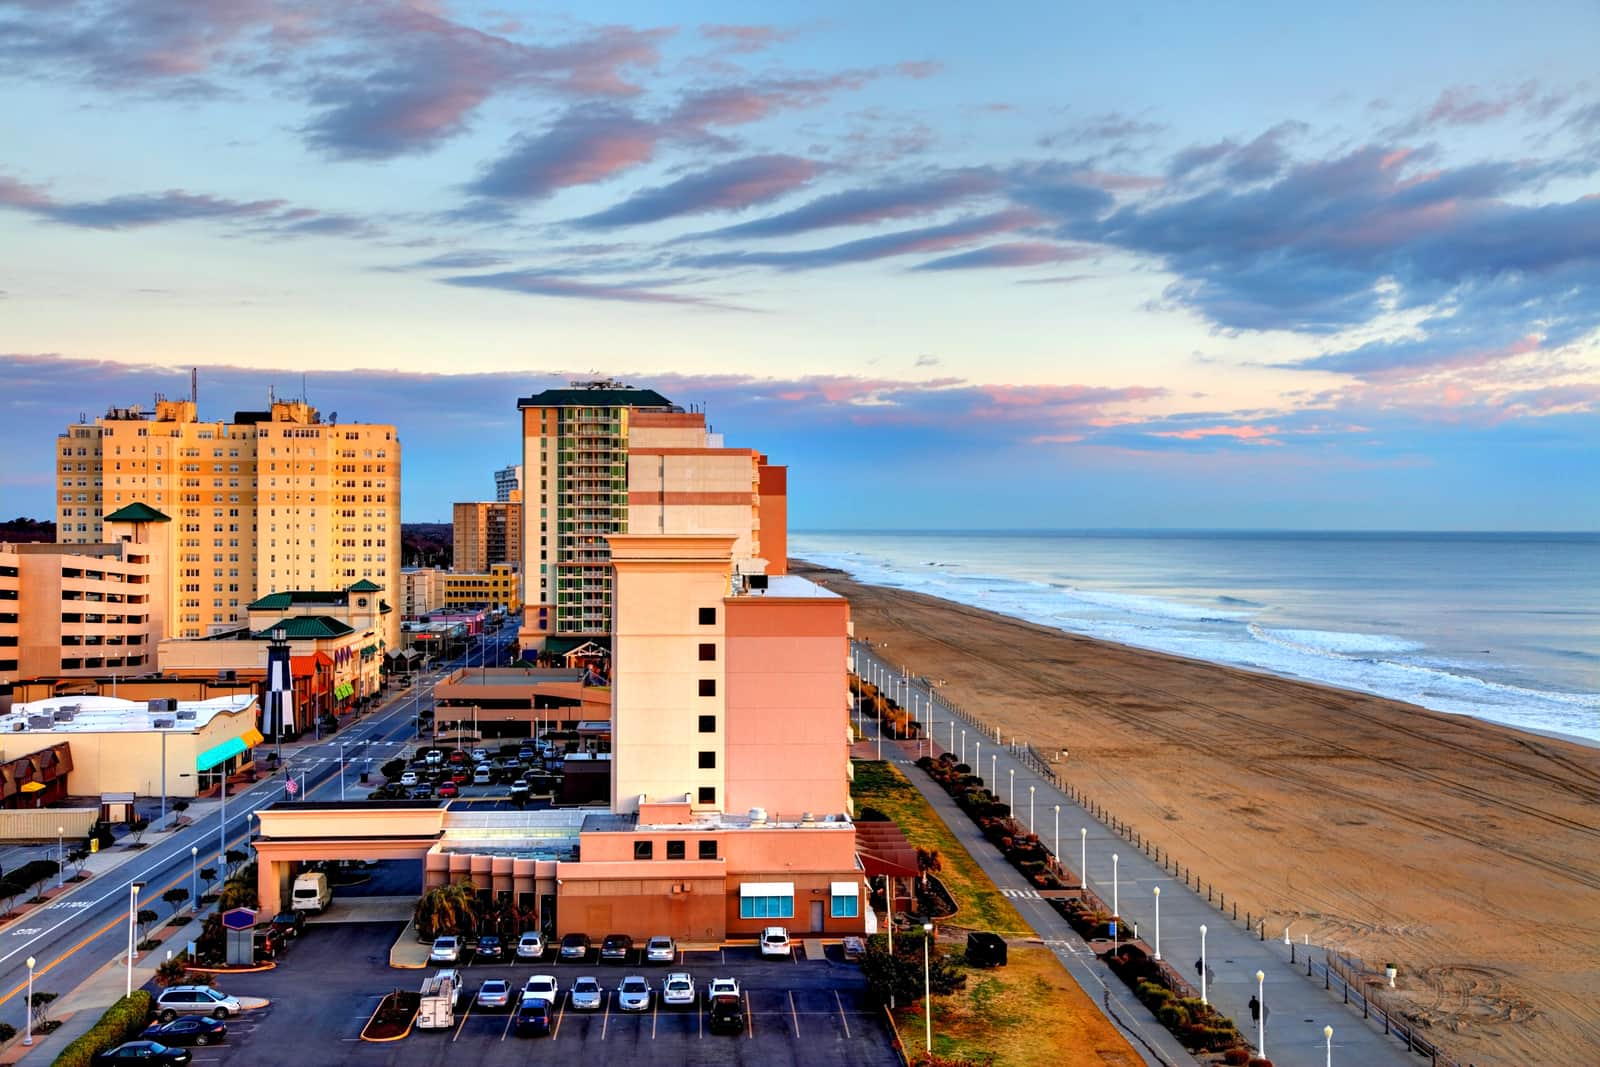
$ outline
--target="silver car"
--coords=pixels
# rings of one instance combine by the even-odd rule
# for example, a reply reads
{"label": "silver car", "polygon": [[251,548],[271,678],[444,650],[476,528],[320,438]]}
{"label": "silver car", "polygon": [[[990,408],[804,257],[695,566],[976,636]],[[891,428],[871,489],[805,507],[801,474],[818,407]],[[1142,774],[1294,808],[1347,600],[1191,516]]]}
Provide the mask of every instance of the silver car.
{"label": "silver car", "polygon": [[644,1012],[651,1009],[653,991],[649,983],[644,977],[635,975],[624,978],[618,989],[618,1009],[625,1012]]}
{"label": "silver car", "polygon": [[686,1007],[695,1006],[697,999],[693,977],[687,972],[674,972],[667,975],[664,981],[662,993],[662,1004],[668,1007]]}
{"label": "silver car", "polygon": [[648,939],[645,956],[649,963],[670,963],[676,961],[676,946],[674,941],[671,937],[663,936],[658,936]]}
{"label": "silver car", "polygon": [[604,992],[597,978],[587,976],[576,978],[569,990],[570,1005],[574,1010],[587,1011],[600,1010],[604,1001]]}
{"label": "silver car", "polygon": [[500,979],[490,979],[482,983],[476,997],[476,1004],[481,1009],[504,1009],[509,1006],[510,996],[510,988],[507,981]]}

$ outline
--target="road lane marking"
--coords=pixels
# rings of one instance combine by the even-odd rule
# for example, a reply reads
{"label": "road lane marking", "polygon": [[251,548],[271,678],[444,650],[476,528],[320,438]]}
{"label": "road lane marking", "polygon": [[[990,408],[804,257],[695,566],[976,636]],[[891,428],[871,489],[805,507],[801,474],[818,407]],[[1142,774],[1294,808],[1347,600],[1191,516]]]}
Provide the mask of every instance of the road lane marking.
{"label": "road lane marking", "polygon": [[787,994],[790,1005],[796,1040],[799,1040],[800,1036],[798,1016],[792,990],[788,990]]}
{"label": "road lane marking", "polygon": [[851,1036],[847,1018],[842,1005],[842,1001],[837,990],[833,990],[834,994],[845,1033],[846,1039],[850,1039]]}

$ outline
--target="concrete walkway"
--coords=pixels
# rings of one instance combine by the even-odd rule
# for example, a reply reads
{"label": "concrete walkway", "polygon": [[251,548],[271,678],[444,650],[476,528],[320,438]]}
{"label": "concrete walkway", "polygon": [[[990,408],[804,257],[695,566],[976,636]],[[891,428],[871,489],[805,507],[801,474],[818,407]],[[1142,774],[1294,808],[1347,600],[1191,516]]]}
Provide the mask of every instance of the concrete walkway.
{"label": "concrete walkway", "polygon": [[[1411,1067],[1417,1062],[1396,1040],[1389,1038],[1304,975],[1304,956],[1298,970],[1289,961],[1289,949],[1279,940],[1263,940],[1215,908],[1133,845],[1100,822],[990,736],[984,743],[981,757],[970,751],[973,768],[1002,800],[1009,801],[1014,780],[1014,814],[1025,826],[1029,820],[1029,787],[1033,787],[1034,830],[1045,845],[1055,851],[1056,805],[1060,805],[1060,861],[1070,870],[1077,871],[1081,851],[1087,854],[1087,884],[1108,904],[1116,897],[1124,922],[1138,925],[1143,940],[1154,943],[1156,899],[1153,888],[1160,887],[1161,954],[1190,976],[1200,955],[1200,926],[1205,925],[1210,1002],[1233,1019],[1253,1046],[1258,1038],[1247,1004],[1258,988],[1255,972],[1265,972],[1263,1001],[1267,1005],[1266,1054],[1276,1067],[1323,1067],[1327,1059],[1324,1026],[1333,1026],[1333,1062],[1374,1067]],[[1004,887],[1021,883],[1027,896],[1012,901],[1020,906],[1034,903],[1054,917],[1055,911],[1036,896],[937,784],[913,766],[907,775],[946,817],[959,836],[987,871],[994,865],[1013,875],[1016,882],[996,882]],[[964,728],[970,745],[977,741],[978,728],[944,706],[928,688],[912,680],[922,719],[934,741],[949,741],[952,722],[958,742]],[[853,645],[861,662],[873,662],[898,677],[901,670],[858,643]],[[1123,985],[1104,969],[1108,984]]]}

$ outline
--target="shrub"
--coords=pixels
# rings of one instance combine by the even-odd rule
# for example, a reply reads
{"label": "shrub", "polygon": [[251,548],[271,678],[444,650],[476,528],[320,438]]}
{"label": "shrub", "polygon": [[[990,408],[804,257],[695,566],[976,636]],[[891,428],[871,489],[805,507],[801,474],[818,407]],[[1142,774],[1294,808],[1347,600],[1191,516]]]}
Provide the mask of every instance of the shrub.
{"label": "shrub", "polygon": [[860,810],[856,817],[856,822],[887,822],[891,821],[888,815],[875,807],[869,806],[864,806]]}
{"label": "shrub", "polygon": [[53,1067],[90,1067],[95,1054],[107,1050],[140,1033],[148,1022],[151,1011],[151,995],[143,990],[136,990],[112,1004],[90,1030],[66,1046],[53,1062]]}
{"label": "shrub", "polygon": [[10,1024],[0,1023],[0,1044],[9,1041],[16,1036],[16,1028]]}
{"label": "shrub", "polygon": [[1223,1063],[1229,1067],[1245,1067],[1249,1062],[1251,1058],[1249,1050],[1241,1047],[1235,1047],[1224,1051]]}
{"label": "shrub", "polygon": [[1188,1024],[1188,1013],[1179,1005],[1167,1003],[1156,1009],[1156,1015],[1164,1027],[1170,1031],[1175,1033]]}

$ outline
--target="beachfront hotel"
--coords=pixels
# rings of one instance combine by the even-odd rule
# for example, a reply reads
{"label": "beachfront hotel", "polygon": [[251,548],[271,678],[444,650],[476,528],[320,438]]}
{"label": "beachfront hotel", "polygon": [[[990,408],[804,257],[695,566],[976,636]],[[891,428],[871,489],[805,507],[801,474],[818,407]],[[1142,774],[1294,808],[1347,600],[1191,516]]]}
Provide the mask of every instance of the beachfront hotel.
{"label": "beachfront hotel", "polygon": [[[231,421],[200,422],[195,400],[158,400],[152,413],[138,407],[112,408],[102,417],[72,424],[56,441],[58,541],[65,544],[97,544],[111,540],[105,527],[111,514],[139,503],[170,518],[175,539],[173,563],[164,576],[167,636],[197,637],[243,624],[252,601],[283,589],[342,589],[362,580],[374,582],[389,603],[399,603],[401,441],[393,424],[336,423],[302,400],[274,401],[266,411],[236,411]],[[397,644],[399,615],[387,621],[386,643]]]}

